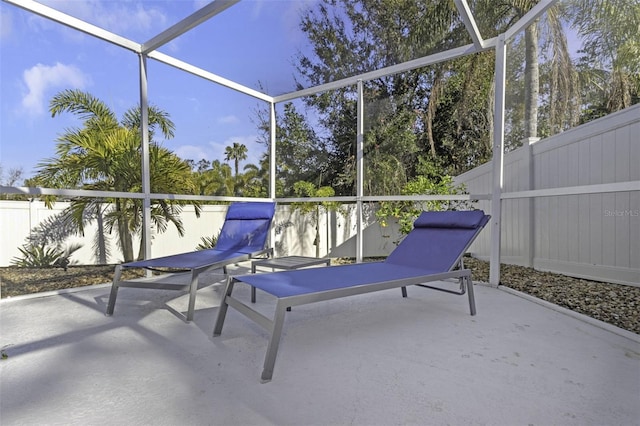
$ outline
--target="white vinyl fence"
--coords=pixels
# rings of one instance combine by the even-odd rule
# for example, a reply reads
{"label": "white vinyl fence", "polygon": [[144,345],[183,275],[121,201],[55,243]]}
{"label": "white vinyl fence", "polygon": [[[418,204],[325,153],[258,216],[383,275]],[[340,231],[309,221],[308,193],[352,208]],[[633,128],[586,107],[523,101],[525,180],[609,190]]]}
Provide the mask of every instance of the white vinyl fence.
{"label": "white vinyl fence", "polygon": [[[278,205],[273,226],[274,247],[277,256],[294,255],[344,257],[355,257],[355,239],[356,225],[353,205],[344,207],[346,214],[342,215],[334,212],[324,212],[320,214],[318,246],[314,243],[316,238],[314,217],[308,215],[304,216],[285,205]],[[62,212],[70,204],[65,202],[57,202],[52,209],[48,209],[41,201],[0,201],[0,266],[10,266],[12,259],[21,256],[18,248],[26,244],[30,235],[36,232],[36,228]],[[156,257],[195,250],[202,238],[216,236],[222,226],[227,207],[219,205],[204,205],[200,217],[196,217],[193,207],[185,206],[181,218],[184,224],[185,234],[182,238],[171,224],[165,233],[152,232],[152,256]],[[393,242],[397,237],[397,227],[382,228],[377,224],[371,212],[367,212],[368,222],[372,224],[365,229],[364,256],[380,256],[388,254],[395,246]],[[98,232],[98,228],[95,222],[85,227],[84,236],[72,235],[64,238],[61,244],[62,249],[78,243],[82,247],[71,256],[72,264],[87,265],[99,263],[93,243]],[[113,264],[122,262],[121,252],[116,243],[115,231],[106,233],[108,250],[110,254],[106,263]],[[139,242],[138,238],[134,242],[134,250],[137,254]]]}
{"label": "white vinyl fence", "polygon": [[[640,104],[544,140],[531,143],[505,156],[501,244],[501,262],[534,267],[538,269],[607,282],[640,285]],[[316,223],[310,216],[302,217],[288,206],[279,204],[274,221],[274,245],[277,256],[294,255],[342,257],[355,257],[355,239],[356,225],[353,205],[347,206],[348,214],[324,213],[320,216],[318,247],[314,244]],[[52,211],[38,201],[0,201],[0,266],[8,266],[35,227],[48,218],[62,211],[69,204],[57,203]],[[153,233],[152,257],[195,250],[202,238],[216,235],[224,220],[226,206],[205,205],[200,218],[196,218],[192,207],[185,207],[182,217],[186,234],[182,238],[172,226],[163,234]],[[383,228],[378,225],[372,212],[365,208],[364,257],[387,255],[394,247],[398,236],[397,227]],[[492,186],[492,165],[488,163],[455,178],[457,183],[465,183],[470,194],[490,194]],[[97,258],[92,247],[98,229],[93,223],[85,229],[85,236],[72,236],[65,240],[64,245],[77,243],[83,246],[70,258],[74,264],[96,264]],[[489,259],[491,233],[486,229],[470,249],[474,256]],[[110,239],[108,263],[119,263],[122,258],[113,234]],[[477,202],[477,207],[490,214],[490,200]],[[609,192],[612,185],[621,184],[628,189]],[[517,195],[523,191],[533,191],[532,197]]]}
{"label": "white vinyl fence", "polygon": [[[607,282],[640,285],[640,105],[635,106],[546,139],[531,143],[505,155],[501,237],[501,262],[534,267],[536,269]],[[469,193],[492,193],[492,164],[488,163],[455,178],[456,182],[465,184]],[[477,256],[489,259],[489,231],[480,235],[473,248]],[[522,191],[539,191],[536,197],[510,198],[509,194]],[[610,184],[622,185],[629,190],[610,192],[596,192],[614,187]],[[490,214],[490,201],[480,201],[477,206]],[[552,188],[565,188],[555,191],[564,195],[553,195]],[[573,194],[566,195],[567,190]]]}

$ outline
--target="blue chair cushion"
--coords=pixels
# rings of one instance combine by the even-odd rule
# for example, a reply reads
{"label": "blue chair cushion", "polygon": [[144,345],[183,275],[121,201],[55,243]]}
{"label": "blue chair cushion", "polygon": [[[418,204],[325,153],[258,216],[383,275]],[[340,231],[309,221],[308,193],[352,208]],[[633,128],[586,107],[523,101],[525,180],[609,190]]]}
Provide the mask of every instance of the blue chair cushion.
{"label": "blue chair cushion", "polygon": [[273,218],[275,209],[275,203],[265,202],[238,202],[230,205],[227,212],[226,220],[240,220],[263,219],[271,220]]}
{"label": "blue chair cushion", "polygon": [[430,212],[423,212],[414,223],[414,228],[452,228],[475,229],[485,224],[485,215],[483,211],[479,210],[475,210],[471,211],[452,211]]}

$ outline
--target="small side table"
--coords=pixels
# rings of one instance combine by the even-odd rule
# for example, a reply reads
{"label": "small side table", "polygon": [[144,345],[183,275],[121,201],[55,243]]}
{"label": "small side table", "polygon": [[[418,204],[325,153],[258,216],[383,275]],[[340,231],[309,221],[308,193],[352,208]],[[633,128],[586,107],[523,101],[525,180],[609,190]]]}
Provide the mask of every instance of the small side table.
{"label": "small side table", "polygon": [[[262,259],[252,261],[251,272],[256,274],[256,268],[259,266],[272,268],[272,270],[280,269],[283,270],[290,270],[299,269],[322,264],[329,266],[331,262],[331,258],[318,258],[302,256],[284,256],[286,257]],[[251,291],[251,302],[255,304],[256,298],[256,288],[252,286]]]}

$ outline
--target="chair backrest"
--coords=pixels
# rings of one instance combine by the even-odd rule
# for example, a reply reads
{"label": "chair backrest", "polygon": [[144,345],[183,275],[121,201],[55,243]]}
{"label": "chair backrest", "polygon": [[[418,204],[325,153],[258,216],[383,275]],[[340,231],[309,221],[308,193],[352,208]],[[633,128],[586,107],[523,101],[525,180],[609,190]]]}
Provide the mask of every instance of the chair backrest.
{"label": "chair backrest", "polygon": [[230,205],[227,212],[224,223],[220,232],[215,248],[216,250],[242,252],[243,253],[251,253],[265,249],[266,247],[269,231],[275,211],[275,203],[271,202],[238,202]]}
{"label": "chair backrest", "polygon": [[457,264],[473,241],[489,220],[490,216],[486,215],[480,209],[471,211],[457,211],[423,212],[414,223],[414,228],[402,241],[398,246],[387,258],[385,262],[420,268],[430,271],[445,272],[452,270]]}

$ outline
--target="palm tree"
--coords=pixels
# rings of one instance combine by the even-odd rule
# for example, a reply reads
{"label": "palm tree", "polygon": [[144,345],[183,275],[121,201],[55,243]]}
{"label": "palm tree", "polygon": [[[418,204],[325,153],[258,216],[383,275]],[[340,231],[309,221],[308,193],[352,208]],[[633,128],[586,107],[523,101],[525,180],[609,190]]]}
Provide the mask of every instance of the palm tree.
{"label": "palm tree", "polygon": [[627,107],[640,101],[640,41],[638,37],[638,28],[640,24],[640,3],[636,0],[610,0],[606,2],[598,2],[583,0],[572,0],[569,4],[569,14],[572,25],[584,42],[584,47],[580,52],[581,77],[586,95],[585,103],[588,109],[583,119],[592,119]]}
{"label": "palm tree", "polygon": [[233,146],[229,146],[225,148],[225,161],[234,160],[234,165],[235,177],[237,177],[239,173],[239,162],[247,158],[247,153],[248,149],[245,145],[234,141]]}
{"label": "palm tree", "polygon": [[202,195],[228,196],[233,195],[234,187],[234,180],[231,168],[228,164],[223,163],[218,160],[214,160],[211,164],[209,169],[197,172],[200,187],[199,192]]}
{"label": "palm tree", "polygon": [[234,142],[232,146],[227,146],[225,149],[225,161],[229,161],[233,160],[234,162],[235,179],[236,183],[234,193],[238,196],[238,187],[237,183],[239,174],[239,162],[247,158],[247,148],[243,143]]}
{"label": "palm tree", "polygon": [[[106,104],[89,94],[78,90],[66,90],[54,96],[50,103],[50,110],[53,117],[69,111],[84,120],[81,128],[68,130],[58,138],[55,157],[47,159],[39,164],[39,171],[35,178],[40,185],[61,188],[78,188],[89,190],[129,192],[141,192],[141,166],[140,107],[127,110],[121,123]],[[110,198],[104,199],[73,199],[67,213],[68,220],[74,223],[79,233],[84,233],[84,226],[98,215],[100,224],[104,213],[104,225],[106,231],[116,230],[124,261],[134,261],[133,235],[142,231],[142,201],[137,199]],[[165,138],[172,138],[174,126],[167,113],[154,107],[149,107],[150,172],[151,192],[160,193],[196,193],[190,168],[187,163],[152,140],[156,127],[162,132]],[[165,231],[169,223],[173,223],[181,236],[185,233],[179,216],[185,201],[167,200],[152,200],[151,219],[159,233]],[[112,204],[113,208],[103,212],[101,205],[106,202]],[[143,257],[143,240],[137,258]],[[197,215],[200,211],[199,203],[195,202]]]}
{"label": "palm tree", "polygon": [[[524,123],[522,137],[527,138],[556,133],[561,130],[563,121],[574,120],[577,115],[572,107],[576,105],[573,100],[577,93],[576,71],[570,59],[564,27],[561,18],[564,11],[562,5],[555,5],[547,10],[543,17],[534,21],[524,32],[523,38],[524,50],[524,61],[523,110],[522,119]],[[491,0],[483,0],[478,3],[476,11],[480,20],[480,24],[487,34],[501,33],[514,22],[522,17],[537,4],[538,0],[508,0],[498,3]],[[547,130],[539,130],[541,73],[543,65],[548,69],[548,104]],[[539,58],[546,50],[551,59],[546,64],[539,64]],[[522,141],[516,141],[517,145]]]}
{"label": "palm tree", "polygon": [[[269,179],[269,156],[265,152],[260,161],[260,167],[253,164],[246,164],[244,167],[243,181],[242,186],[244,195],[250,197],[268,197]],[[282,187],[282,182],[276,182],[277,186]]]}

